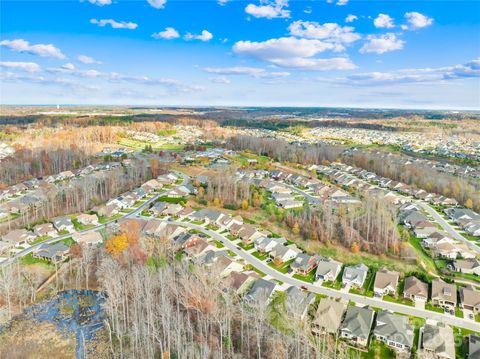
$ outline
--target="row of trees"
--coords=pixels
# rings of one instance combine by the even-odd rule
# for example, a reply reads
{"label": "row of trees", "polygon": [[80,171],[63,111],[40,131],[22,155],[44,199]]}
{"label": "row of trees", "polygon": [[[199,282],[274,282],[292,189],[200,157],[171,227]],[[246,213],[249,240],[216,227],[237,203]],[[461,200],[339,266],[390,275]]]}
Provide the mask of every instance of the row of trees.
{"label": "row of trees", "polygon": [[284,161],[302,164],[317,164],[326,161],[335,161],[340,155],[344,149],[343,147],[334,145],[324,144],[300,145],[290,144],[285,141],[280,139],[262,138],[251,136],[246,136],[243,135],[231,137],[227,142],[227,146],[232,149],[237,150],[248,150],[260,155],[264,155],[268,156],[276,161],[282,162]]}

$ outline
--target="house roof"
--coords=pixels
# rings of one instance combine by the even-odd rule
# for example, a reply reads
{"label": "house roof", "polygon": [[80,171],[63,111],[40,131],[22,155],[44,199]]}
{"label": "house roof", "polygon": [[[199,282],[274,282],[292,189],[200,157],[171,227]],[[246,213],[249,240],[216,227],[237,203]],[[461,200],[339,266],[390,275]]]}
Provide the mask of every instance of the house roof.
{"label": "house roof", "polygon": [[252,287],[249,291],[246,297],[248,301],[253,302],[257,304],[265,304],[275,288],[276,284],[270,281],[260,278],[255,281]]}
{"label": "house roof", "polygon": [[332,259],[326,259],[328,260],[323,260],[319,261],[316,272],[317,275],[327,276],[325,275],[331,274],[335,276],[339,273],[343,264]]}
{"label": "house roof", "polygon": [[442,326],[426,324],[423,329],[422,344],[423,348],[436,353],[442,355],[442,357],[454,359],[455,357],[455,345],[453,331],[449,326]]}
{"label": "house roof", "polygon": [[468,337],[468,352],[469,350],[468,357],[470,359],[480,359],[480,336],[472,334],[471,333]]}
{"label": "house roof", "polygon": [[480,261],[476,259],[469,259],[463,260],[456,260],[454,263],[455,268],[462,269],[472,269],[476,268],[480,266]]}
{"label": "house roof", "polygon": [[389,286],[396,288],[398,284],[399,278],[399,273],[395,271],[389,271],[385,269],[384,269],[377,271],[375,278],[374,287],[375,288],[379,289],[383,289]]}
{"label": "house roof", "polygon": [[413,327],[409,323],[409,318],[405,316],[400,315],[391,313],[385,311],[381,311],[377,313],[376,324],[373,334],[382,336],[396,343],[400,343],[407,346],[411,348],[413,343],[414,336]]}
{"label": "house roof", "polygon": [[479,292],[475,290],[471,287],[463,287],[461,288],[460,289],[460,299],[464,306],[465,305],[476,307],[480,307],[480,292]]}
{"label": "house roof", "polygon": [[436,279],[432,281],[432,299],[436,299],[436,298],[449,301],[455,303],[457,302],[457,290],[455,285],[453,284],[449,284],[440,279]]}
{"label": "house roof", "polygon": [[345,267],[343,275],[343,279],[345,279],[349,281],[353,281],[357,279],[358,278],[362,281],[364,281],[369,270],[367,266],[362,263],[361,263],[354,266],[349,266]]}
{"label": "house roof", "polygon": [[318,306],[316,314],[313,323],[321,327],[327,328],[329,331],[334,332],[338,331],[342,321],[342,319],[347,307],[346,303],[341,301],[339,302],[329,298],[322,298]]}
{"label": "house roof", "polygon": [[354,306],[349,306],[344,320],[340,330],[348,332],[352,335],[360,338],[367,339],[369,336],[373,321],[375,311],[365,307],[362,308]]}
{"label": "house roof", "polygon": [[412,276],[405,278],[404,291],[407,295],[411,295],[420,296],[426,298],[428,298],[428,285],[417,278],[413,276]]}
{"label": "house roof", "polygon": [[35,252],[37,255],[40,255],[45,258],[53,259],[56,255],[64,253],[69,250],[69,247],[67,246],[62,242],[58,242],[54,244],[44,244],[39,247]]}
{"label": "house roof", "polygon": [[303,315],[307,309],[310,304],[315,300],[315,296],[313,293],[304,291],[295,286],[290,286],[286,291],[286,299],[285,303],[287,312],[299,317]]}

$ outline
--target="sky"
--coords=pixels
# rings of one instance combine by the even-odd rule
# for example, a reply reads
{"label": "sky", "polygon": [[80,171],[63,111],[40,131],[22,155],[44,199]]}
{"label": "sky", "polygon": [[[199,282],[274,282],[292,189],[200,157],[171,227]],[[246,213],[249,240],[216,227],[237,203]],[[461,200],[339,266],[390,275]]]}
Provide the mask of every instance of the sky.
{"label": "sky", "polygon": [[234,0],[185,1],[173,0],[82,0],[44,1],[2,0],[0,4],[0,103],[5,104],[44,104],[210,106],[308,106],[434,109],[480,109],[480,1],[311,0],[307,1],[271,0],[238,1]]}

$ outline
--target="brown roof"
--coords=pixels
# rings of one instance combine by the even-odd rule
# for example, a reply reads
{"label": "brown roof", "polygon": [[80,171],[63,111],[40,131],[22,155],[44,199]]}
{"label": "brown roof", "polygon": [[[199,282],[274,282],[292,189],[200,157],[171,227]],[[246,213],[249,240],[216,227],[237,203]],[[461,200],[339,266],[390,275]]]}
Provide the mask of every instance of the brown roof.
{"label": "brown roof", "polygon": [[407,295],[411,295],[420,296],[426,298],[428,298],[428,285],[417,278],[413,276],[412,276],[405,278],[404,291]]}
{"label": "brown roof", "polygon": [[460,294],[461,302],[465,305],[476,307],[480,306],[480,292],[476,291],[472,288],[471,287],[467,287],[465,288],[461,288],[460,290]]}
{"label": "brown roof", "polygon": [[374,287],[375,288],[383,289],[390,285],[394,288],[396,288],[398,284],[399,277],[399,273],[394,271],[389,271],[385,269],[377,271],[375,278]]}
{"label": "brown roof", "polygon": [[432,299],[439,299],[446,300],[453,303],[457,303],[457,292],[455,284],[449,284],[440,279],[436,279],[432,281]]}

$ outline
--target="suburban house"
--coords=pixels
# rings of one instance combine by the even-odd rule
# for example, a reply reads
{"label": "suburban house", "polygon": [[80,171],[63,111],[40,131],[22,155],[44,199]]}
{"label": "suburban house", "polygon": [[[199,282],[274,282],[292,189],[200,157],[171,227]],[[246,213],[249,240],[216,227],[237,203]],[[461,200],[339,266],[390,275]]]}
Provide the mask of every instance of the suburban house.
{"label": "suburban house", "polygon": [[338,333],[347,307],[346,303],[342,301],[338,302],[335,300],[328,298],[322,298],[319,304],[314,318],[312,324],[312,331],[317,334],[321,334],[325,333],[334,334]]}
{"label": "suburban house", "polygon": [[73,232],[75,229],[73,224],[70,218],[68,217],[60,217],[52,219],[52,222],[55,228],[60,232],[64,231]]}
{"label": "suburban house", "polygon": [[291,244],[286,246],[283,244],[279,244],[272,249],[269,254],[270,258],[274,261],[274,263],[278,264],[286,262],[295,258],[302,252],[295,244]]}
{"label": "suburban house", "polygon": [[480,359],[480,336],[474,334],[470,334],[469,336],[468,334],[468,358],[471,359]]}
{"label": "suburban house", "polygon": [[251,274],[244,272],[237,272],[233,271],[227,276],[223,282],[224,290],[231,290],[236,293],[240,295],[246,292],[247,290],[254,281],[259,278],[258,274],[255,272]]}
{"label": "suburban house", "polygon": [[305,253],[300,253],[291,264],[290,267],[294,273],[300,274],[302,275],[306,275],[312,271],[317,266],[320,261],[320,256],[316,255],[311,256]]}
{"label": "suburban house", "polygon": [[471,236],[480,236],[480,220],[478,220],[470,222],[464,226],[464,229],[467,234]]}
{"label": "suburban house", "polygon": [[200,241],[205,239],[204,237],[197,234],[193,234],[186,232],[185,232],[176,236],[172,239],[173,245],[175,248],[179,248],[183,249],[188,248],[194,246]]}
{"label": "suburban house", "polygon": [[54,244],[43,244],[31,254],[33,257],[47,260],[53,263],[58,263],[64,261],[68,256],[69,251],[69,247],[62,242],[58,242]]}
{"label": "suburban house", "polygon": [[391,271],[384,269],[377,271],[375,278],[374,285],[374,292],[375,296],[380,297],[387,294],[394,295],[396,294],[396,292],[399,280],[399,273],[395,271]]}
{"label": "suburban house", "polygon": [[315,300],[315,294],[310,292],[306,292],[295,286],[290,286],[285,292],[286,296],[285,303],[286,310],[288,314],[297,319],[303,320],[307,314],[308,308]]}
{"label": "suburban house", "polygon": [[439,257],[451,259],[461,258],[468,259],[472,259],[476,257],[476,253],[467,246],[466,244],[462,243],[451,244],[449,243],[442,243],[444,244],[437,245],[432,249],[432,253],[435,257]]}
{"label": "suburban house", "polygon": [[469,286],[465,287],[461,287],[459,291],[460,295],[460,306],[464,309],[470,310],[476,314],[480,313],[480,292],[475,290],[472,286]]}
{"label": "suburban house", "polygon": [[244,298],[246,303],[257,306],[264,307],[269,303],[272,294],[276,286],[276,284],[270,281],[261,278],[256,280]]}
{"label": "suburban house", "polygon": [[456,359],[455,350],[455,343],[453,329],[446,325],[436,324],[438,325],[427,324],[420,329],[421,343],[421,347],[418,351],[424,352],[425,357],[431,357],[445,359]]}
{"label": "suburban house", "polygon": [[454,310],[457,304],[457,290],[455,284],[449,284],[440,279],[434,279],[432,282],[432,288],[431,297],[433,305],[441,307],[448,310]]}
{"label": "suburban house", "polygon": [[88,214],[82,213],[76,218],[77,222],[81,224],[86,226],[91,225],[98,225],[98,219],[97,215],[93,214]]}
{"label": "suburban house", "polygon": [[414,276],[409,277],[405,278],[404,287],[404,298],[412,300],[414,302],[421,301],[426,302],[428,299],[428,284],[423,282]]}
{"label": "suburban house", "polygon": [[375,312],[371,309],[367,307],[363,307],[349,306],[346,312],[345,318],[340,329],[340,336],[348,340],[356,346],[364,347],[368,347],[368,342],[374,318]]}
{"label": "suburban house", "polygon": [[316,280],[329,281],[335,282],[340,273],[343,265],[343,264],[330,258],[326,258],[321,260],[318,264],[316,272]]}
{"label": "suburban house", "polygon": [[45,224],[40,224],[35,226],[33,229],[34,233],[38,236],[41,237],[45,236],[54,237],[59,234],[55,228],[54,228],[53,224],[49,223],[43,223]]}
{"label": "suburban house", "polygon": [[95,231],[88,231],[90,232],[81,233],[77,232],[72,235],[73,240],[77,243],[83,245],[90,247],[92,247],[98,245],[103,242],[103,240],[102,236],[99,232]]}
{"label": "suburban house", "polygon": [[220,256],[216,261],[214,265],[216,270],[217,270],[221,277],[223,278],[229,275],[233,272],[238,272],[244,269],[244,264],[242,264],[232,259],[227,255],[225,256]]}
{"label": "suburban house", "polygon": [[19,230],[14,230],[6,234],[2,237],[2,240],[7,243],[12,247],[17,246],[21,246],[26,245],[30,242],[34,240],[37,236],[32,232],[28,231],[25,229],[17,229]]}
{"label": "suburban house", "polygon": [[480,275],[480,261],[476,259],[469,259],[463,260],[465,259],[460,259],[453,262],[453,267],[455,271],[463,273]]}
{"label": "suburban house", "polygon": [[421,239],[429,237],[431,234],[437,231],[437,227],[436,224],[429,221],[422,221],[416,223],[412,231],[413,231],[414,236]]}
{"label": "suburban house", "polygon": [[445,244],[443,243],[448,243],[453,244],[458,242],[452,238],[442,231],[435,231],[421,241],[422,246],[426,247],[427,248],[433,248],[438,245]]}
{"label": "suburban house", "polygon": [[207,224],[214,224],[224,216],[225,216],[225,214],[221,212],[206,208],[205,208],[193,213],[190,217],[191,219],[195,221],[203,221]]}
{"label": "suburban house", "polygon": [[360,288],[363,287],[366,278],[368,273],[369,268],[362,263],[352,266],[346,266],[343,273],[342,279],[342,283],[344,286],[349,285],[355,286]]}
{"label": "suburban house", "polygon": [[193,245],[184,249],[184,252],[187,258],[192,260],[209,250],[213,249],[215,248],[206,241],[206,240],[202,239],[200,240],[199,240]]}
{"label": "suburban house", "polygon": [[99,216],[106,217],[110,217],[114,216],[118,214],[120,210],[120,207],[115,203],[111,203],[111,204],[98,207],[93,209]]}
{"label": "suburban house", "polygon": [[386,311],[378,311],[376,319],[376,324],[373,333],[374,337],[395,349],[401,351],[410,352],[413,345],[414,335],[413,327],[409,323],[409,318],[405,316],[391,313]]}
{"label": "suburban house", "polygon": [[285,238],[283,238],[282,238],[260,237],[255,240],[254,245],[256,250],[260,253],[268,253],[278,245],[282,245],[287,242]]}
{"label": "suburban house", "polygon": [[245,224],[241,226],[241,227],[238,231],[238,236],[242,241],[245,244],[249,244],[253,242],[257,239],[261,237],[265,236],[263,232],[258,231],[256,227],[252,225],[248,224]]}

